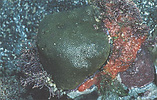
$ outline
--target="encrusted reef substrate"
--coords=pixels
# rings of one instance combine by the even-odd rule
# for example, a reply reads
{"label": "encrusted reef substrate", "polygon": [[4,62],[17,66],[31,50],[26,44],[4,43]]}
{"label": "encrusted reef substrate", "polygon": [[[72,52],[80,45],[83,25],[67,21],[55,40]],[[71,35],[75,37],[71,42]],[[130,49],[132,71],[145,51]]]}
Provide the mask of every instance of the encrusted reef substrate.
{"label": "encrusted reef substrate", "polygon": [[135,61],[130,68],[126,71],[121,73],[122,83],[129,88],[134,87],[143,87],[154,81],[154,74],[155,74],[153,61],[152,61],[150,53],[148,50],[148,48],[143,45],[142,45],[141,49],[138,53]]}

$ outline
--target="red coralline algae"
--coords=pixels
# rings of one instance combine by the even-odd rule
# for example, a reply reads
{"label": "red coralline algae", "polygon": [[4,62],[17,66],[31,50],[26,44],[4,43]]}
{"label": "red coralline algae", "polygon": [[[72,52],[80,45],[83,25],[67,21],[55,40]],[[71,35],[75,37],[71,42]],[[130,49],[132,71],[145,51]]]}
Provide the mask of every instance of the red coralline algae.
{"label": "red coralline algae", "polygon": [[[106,25],[105,26],[109,29],[109,33],[113,34],[111,35],[111,37],[115,37],[117,38],[113,40],[113,49],[112,54],[108,63],[104,67],[105,71],[106,71],[112,74],[112,77],[115,77],[116,76],[118,72],[125,71],[130,65],[134,60],[136,57],[137,52],[140,48],[142,43],[143,43],[146,38],[146,36],[135,37],[132,32],[131,28],[128,26],[129,27],[124,27],[124,25],[121,29],[117,29],[115,30],[119,30],[117,35],[118,36],[113,35],[115,33],[112,33],[112,29]],[[111,24],[108,25],[111,26],[112,26],[112,22]]]}
{"label": "red coralline algae", "polygon": [[112,52],[109,58],[109,60],[105,66],[103,66],[103,71],[97,74],[96,74],[94,78],[88,80],[81,85],[78,89],[79,91],[83,91],[88,88],[94,84],[98,86],[101,79],[100,76],[103,75],[108,74],[113,78],[115,78],[117,74],[117,73],[125,71],[130,67],[135,60],[136,58],[137,52],[141,47],[142,43],[146,40],[147,36],[146,35],[148,32],[148,28],[146,25],[142,24],[142,20],[141,19],[140,14],[137,7],[136,7],[134,3],[127,0],[109,0],[103,1],[105,0],[101,0],[97,1],[92,1],[102,9],[101,18],[102,22],[103,20],[104,26],[104,27],[108,29],[110,37],[112,38],[113,43]]}
{"label": "red coralline algae", "polygon": [[[110,35],[113,39],[113,45],[112,54],[110,57],[109,61],[104,67],[105,71],[110,73],[113,78],[117,75],[118,72],[121,72],[126,70],[134,61],[136,57],[137,53],[137,52],[140,48],[142,43],[144,42],[146,38],[145,31],[141,31],[147,29],[148,29],[145,25],[141,24],[141,18],[140,18],[138,10],[133,3],[134,2],[129,2],[125,0],[121,0],[123,1],[112,1],[112,3],[106,3],[105,6],[107,14],[107,15],[104,16],[108,16],[113,19],[109,19],[108,17],[103,19],[104,24],[105,26],[108,30],[110,34]],[[136,15],[138,16],[135,16]]]}

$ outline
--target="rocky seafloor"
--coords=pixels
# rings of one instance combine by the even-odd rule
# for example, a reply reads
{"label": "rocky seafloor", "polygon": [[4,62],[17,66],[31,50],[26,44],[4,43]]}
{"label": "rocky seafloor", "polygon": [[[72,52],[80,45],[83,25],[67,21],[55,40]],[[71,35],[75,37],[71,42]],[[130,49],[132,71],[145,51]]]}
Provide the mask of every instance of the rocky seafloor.
{"label": "rocky seafloor", "polygon": [[[16,65],[19,57],[22,50],[27,49],[30,45],[35,44],[36,35],[38,31],[38,27],[40,22],[46,15],[66,10],[72,9],[83,6],[88,4],[89,3],[85,0],[0,0],[0,99],[3,100],[39,100],[39,98],[42,100],[46,99],[49,97],[49,93],[44,89],[33,89],[28,86],[27,88],[22,87],[20,81],[20,75],[19,71],[22,69]],[[157,13],[157,1],[155,0],[133,0],[137,5],[137,6],[140,10],[141,15],[143,19],[144,23],[146,23],[149,27],[150,28],[149,35],[150,40],[157,40],[157,27],[156,22],[157,24],[157,17],[156,19]],[[119,97],[117,98],[127,100],[130,99],[135,99],[139,100],[142,99],[149,100],[157,98],[157,78],[153,82],[148,85],[141,88],[133,88],[128,91],[128,95],[123,97]],[[149,48],[150,50],[153,54],[152,56],[153,62],[155,66],[155,77],[157,77],[157,45],[155,41],[155,44]],[[98,99],[99,99],[103,98],[96,93],[94,92],[92,93],[87,95],[83,95],[78,98],[75,99],[78,100],[91,100],[91,98]],[[110,100],[111,98],[116,100],[117,97],[112,94],[110,94],[106,99]],[[40,95],[45,95],[41,98]],[[51,98],[52,100],[55,98]]]}

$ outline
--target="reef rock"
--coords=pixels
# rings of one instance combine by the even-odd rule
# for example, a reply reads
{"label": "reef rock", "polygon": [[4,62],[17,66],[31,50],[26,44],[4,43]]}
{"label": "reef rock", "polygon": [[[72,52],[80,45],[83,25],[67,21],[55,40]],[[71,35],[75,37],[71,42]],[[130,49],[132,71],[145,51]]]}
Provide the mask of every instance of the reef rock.
{"label": "reef rock", "polygon": [[150,83],[154,80],[154,67],[153,62],[151,58],[150,53],[147,48],[147,46],[146,48],[143,44],[141,47],[141,51],[138,52],[136,59],[133,65],[124,72],[121,72],[120,74],[122,81],[122,83],[128,87],[128,88],[135,87],[141,87],[146,85]]}
{"label": "reef rock", "polygon": [[41,22],[39,28],[39,32],[37,36],[37,44],[39,51],[39,56],[45,70],[52,75],[53,78],[58,87],[62,89],[73,89],[79,85],[81,83],[82,83],[87,76],[91,75],[104,64],[107,59],[109,55],[110,49],[110,47],[106,33],[101,29],[101,23],[97,23],[100,21],[96,18],[95,14],[99,11],[90,6],[86,6],[86,7],[79,8],[69,11],[67,11],[55,13],[51,15],[46,16]]}

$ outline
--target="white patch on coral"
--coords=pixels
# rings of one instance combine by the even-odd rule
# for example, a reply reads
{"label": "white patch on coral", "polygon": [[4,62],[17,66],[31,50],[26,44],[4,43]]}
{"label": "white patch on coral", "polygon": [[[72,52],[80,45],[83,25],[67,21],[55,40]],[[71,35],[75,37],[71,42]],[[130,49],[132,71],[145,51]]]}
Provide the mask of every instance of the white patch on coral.
{"label": "white patch on coral", "polygon": [[155,65],[156,75],[157,73],[157,66]]}
{"label": "white patch on coral", "polygon": [[88,58],[91,58],[95,56],[99,55],[99,54],[96,49],[97,47],[96,45],[91,43],[92,44],[87,44],[85,43],[77,47],[77,46],[72,45],[68,45],[68,42],[66,45],[66,43],[62,46],[64,46],[63,49],[64,47],[63,51],[64,51],[66,55],[65,55],[71,62],[76,68],[88,68],[89,65],[90,67],[90,62],[88,62]]}
{"label": "white patch on coral", "polygon": [[120,83],[122,82],[119,72],[118,75],[117,74],[116,78]]}

